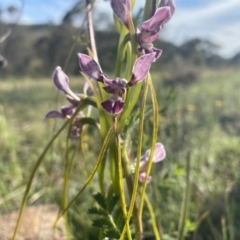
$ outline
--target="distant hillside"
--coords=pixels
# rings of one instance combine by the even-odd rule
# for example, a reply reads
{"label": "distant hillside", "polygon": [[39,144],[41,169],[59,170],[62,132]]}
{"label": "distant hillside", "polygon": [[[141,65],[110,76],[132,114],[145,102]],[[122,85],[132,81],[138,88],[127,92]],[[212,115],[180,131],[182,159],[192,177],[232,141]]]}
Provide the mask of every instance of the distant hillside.
{"label": "distant hillside", "polygon": [[[86,52],[87,42],[87,33],[74,28],[71,24],[67,23],[60,26],[48,25],[29,25],[31,26],[19,25],[15,26],[9,38],[0,44],[0,54],[6,58],[8,62],[8,66],[0,71],[0,75],[18,75],[16,76],[27,75],[35,76],[44,75],[51,75],[54,68],[58,65],[64,67],[68,60],[67,70],[68,74],[77,74],[79,70],[77,56],[77,52]],[[240,65],[240,53],[230,60],[227,60],[216,54],[216,46],[211,42],[198,39],[193,39],[183,44],[179,47],[167,42],[161,41],[156,41],[155,46],[162,49],[163,53],[157,64],[153,65],[156,69],[159,66],[168,67],[179,62],[196,66],[205,66],[214,67],[234,65]],[[110,72],[114,70],[115,58],[118,41],[118,34],[115,32],[96,32],[96,38],[99,58],[103,69]]]}

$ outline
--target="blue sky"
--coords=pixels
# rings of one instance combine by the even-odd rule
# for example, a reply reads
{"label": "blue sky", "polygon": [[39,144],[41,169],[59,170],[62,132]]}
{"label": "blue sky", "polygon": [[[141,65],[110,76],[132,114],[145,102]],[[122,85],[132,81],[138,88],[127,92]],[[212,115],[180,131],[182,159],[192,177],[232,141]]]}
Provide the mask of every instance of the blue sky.
{"label": "blue sky", "polygon": [[[219,53],[226,57],[230,57],[240,51],[240,0],[175,0],[177,7],[177,9],[172,19],[161,33],[161,38],[172,42],[178,45],[191,38],[198,37],[212,41],[219,45],[221,49]],[[59,23],[66,11],[70,9],[78,0],[25,0],[25,4],[22,16],[20,22],[25,24],[54,22],[55,23]],[[100,0],[96,0],[96,8],[98,11],[107,13],[111,20],[111,10],[109,6],[109,1]],[[0,7],[4,10],[8,5],[12,4],[20,6],[21,0],[0,0]],[[136,0],[137,7],[144,5],[145,0]]]}

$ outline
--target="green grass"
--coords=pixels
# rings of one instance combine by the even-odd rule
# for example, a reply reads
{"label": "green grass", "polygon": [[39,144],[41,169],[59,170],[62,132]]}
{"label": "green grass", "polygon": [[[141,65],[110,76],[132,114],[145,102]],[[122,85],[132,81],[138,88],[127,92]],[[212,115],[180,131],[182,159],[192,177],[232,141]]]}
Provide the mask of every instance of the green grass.
{"label": "green grass", "polygon": [[[191,170],[190,174],[191,190],[189,213],[188,230],[192,231],[202,214],[210,210],[209,216],[199,225],[195,240],[214,239],[214,231],[222,232],[218,224],[223,216],[227,219],[226,208],[229,204],[220,205],[221,201],[225,203],[226,195],[230,198],[230,202],[238,201],[238,197],[233,194],[233,189],[237,188],[240,181],[240,100],[239,96],[240,88],[240,70],[230,69],[221,69],[216,71],[204,70],[199,80],[188,86],[177,85],[176,90],[176,98],[170,102],[166,102],[167,88],[160,83],[161,75],[154,73],[156,90],[161,107],[169,105],[168,109],[161,117],[159,139],[167,148],[167,159],[162,163],[154,165],[153,174],[153,181],[148,187],[149,195],[153,202],[158,223],[164,235],[164,240],[171,239],[176,239],[176,235],[183,191],[185,187],[185,165],[188,151],[191,157]],[[54,132],[55,122],[43,120],[45,113],[66,103],[64,96],[57,93],[50,79],[25,79],[1,81],[0,94],[0,150],[0,213],[19,207],[25,185],[35,162]],[[29,203],[59,203],[62,191],[62,178],[64,166],[64,153],[66,134],[64,132],[48,154],[38,172],[30,194]],[[70,217],[72,230],[77,239],[94,239],[89,237],[90,218],[83,209],[87,209],[94,201],[88,189],[70,211]],[[86,177],[81,157],[78,156],[70,184],[69,195],[73,196],[82,185]],[[93,166],[95,158],[91,139],[90,143],[85,144],[87,152],[88,167]],[[72,89],[81,92],[82,78],[71,78]],[[231,226],[226,226],[235,228],[234,233],[237,238],[240,232],[237,228],[240,217],[236,215]],[[146,221],[145,225],[146,231],[150,231],[148,214],[144,212]],[[150,148],[147,144],[152,138],[145,133],[145,149]],[[59,128],[62,123],[60,119],[56,124],[55,129]],[[146,130],[151,125],[151,121],[146,124]],[[78,228],[84,229],[79,236]],[[96,190],[94,184],[92,189]]]}

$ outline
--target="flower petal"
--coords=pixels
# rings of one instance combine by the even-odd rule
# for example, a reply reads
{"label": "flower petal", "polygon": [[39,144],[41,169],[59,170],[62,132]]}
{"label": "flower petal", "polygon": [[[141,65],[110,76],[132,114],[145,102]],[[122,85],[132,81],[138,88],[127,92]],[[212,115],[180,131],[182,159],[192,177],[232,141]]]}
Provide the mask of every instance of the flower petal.
{"label": "flower petal", "polygon": [[93,59],[87,55],[79,53],[78,56],[79,60],[79,64],[81,69],[86,75],[95,80],[103,82],[103,74],[101,70],[100,65]]}
{"label": "flower petal", "polygon": [[72,118],[70,117],[74,114],[75,110],[75,107],[73,106],[64,106],[61,108],[62,116],[65,118]]}
{"label": "flower petal", "polygon": [[104,82],[106,85],[106,86],[102,88],[107,92],[111,94],[116,94],[121,97],[125,91],[125,90],[127,83],[124,79],[118,78],[117,78],[113,80],[109,80],[105,79]]}
{"label": "flower petal", "polygon": [[135,61],[132,72],[132,77],[130,81],[128,82],[128,86],[131,86],[143,80],[146,76],[151,66],[151,65],[155,58],[155,54],[154,52],[142,56]]}
{"label": "flower petal", "polygon": [[[139,180],[140,182],[144,182],[146,178],[146,172],[143,172],[139,174]],[[150,176],[149,175],[146,181],[148,184],[152,179],[152,177]]]}
{"label": "flower petal", "polygon": [[128,23],[128,19],[126,11],[124,5],[126,6],[126,7],[130,12],[131,6],[130,0],[111,0],[111,6],[113,10],[114,13],[119,20],[120,20],[127,28],[129,24]]}
{"label": "flower petal", "polygon": [[159,3],[159,8],[162,7],[169,6],[170,7],[171,15],[171,17],[174,13],[176,8],[175,4],[173,0],[161,0],[160,5]]}
{"label": "flower petal", "polygon": [[49,112],[45,115],[44,119],[45,117],[45,119],[52,118],[63,118],[63,117],[62,113],[59,112],[55,110],[53,110]]}
{"label": "flower petal", "polygon": [[159,143],[157,143],[156,142],[155,147],[154,153],[153,160],[154,163],[162,161],[166,156],[166,152],[164,147],[163,144]]}
{"label": "flower petal", "polygon": [[79,137],[81,133],[81,128],[77,126],[73,126],[71,132],[71,136],[74,137]]}
{"label": "flower petal", "polygon": [[158,8],[154,14],[153,17],[141,24],[138,28],[139,28],[142,33],[144,31],[156,33],[163,27],[164,23],[170,19],[171,17],[171,12],[170,7],[160,7],[162,8]]}
{"label": "flower petal", "polygon": [[63,72],[60,66],[57,66],[53,74],[52,79],[54,84],[58,89],[59,90],[66,94],[68,94],[70,89],[69,86],[69,79],[67,75]]}
{"label": "flower petal", "polygon": [[[74,106],[77,107],[78,106],[80,101],[76,100],[71,97],[67,95],[66,96],[67,100]],[[79,97],[80,100],[80,96],[79,95],[75,95]]]}
{"label": "flower petal", "polygon": [[124,104],[124,103],[121,97],[120,97],[116,100],[113,98],[111,98],[101,103],[102,106],[105,111],[110,114],[113,115],[113,116],[118,114],[122,112]]}
{"label": "flower petal", "polygon": [[155,53],[155,56],[153,62],[154,62],[161,56],[162,52],[162,50],[154,47],[146,48],[145,48],[141,46],[141,47],[138,48],[138,51],[144,54],[153,53]]}

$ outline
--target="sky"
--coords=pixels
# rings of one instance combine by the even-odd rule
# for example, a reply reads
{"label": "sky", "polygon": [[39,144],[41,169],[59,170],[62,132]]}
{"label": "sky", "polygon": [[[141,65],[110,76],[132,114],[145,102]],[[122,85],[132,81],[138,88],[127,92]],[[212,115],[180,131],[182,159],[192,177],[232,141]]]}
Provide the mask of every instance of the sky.
{"label": "sky", "polygon": [[[175,13],[171,20],[166,25],[164,31],[162,31],[160,37],[177,45],[179,45],[186,41],[196,37],[214,42],[220,47],[219,53],[224,57],[231,57],[240,51],[240,0],[175,0],[177,8]],[[53,23],[58,25],[65,13],[69,10],[76,4],[77,0],[24,0],[24,8],[19,22],[25,24]],[[111,21],[112,14],[109,1],[97,0],[95,7],[97,11],[108,14]],[[21,6],[21,0],[0,0],[0,7],[3,12],[10,5]],[[136,0],[136,8],[138,9],[145,4],[145,0]],[[3,18],[10,20],[14,19],[14,15],[10,18],[6,15],[3,14]]]}

